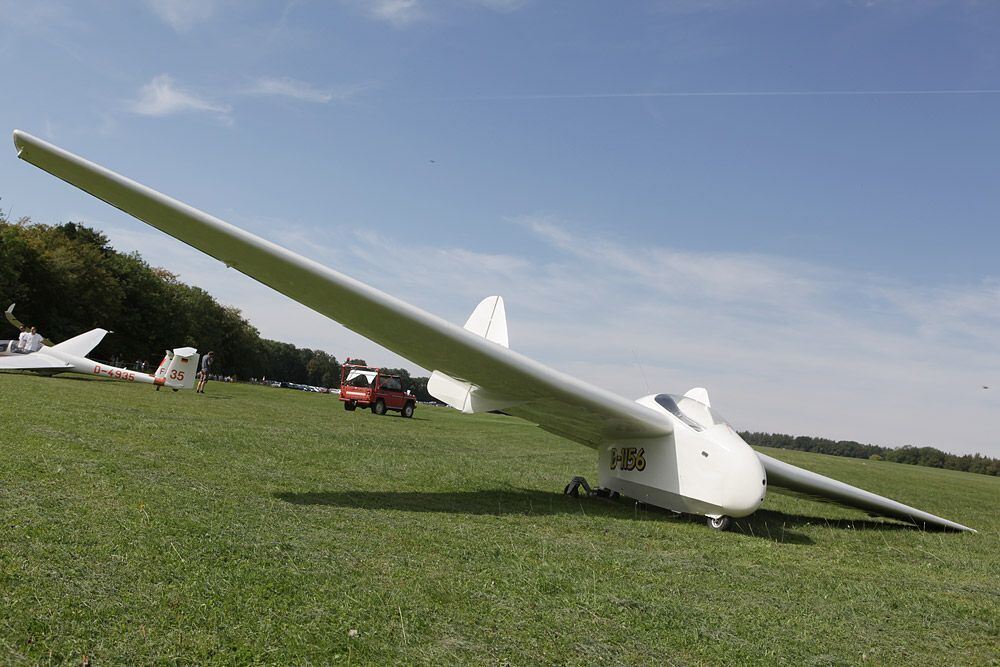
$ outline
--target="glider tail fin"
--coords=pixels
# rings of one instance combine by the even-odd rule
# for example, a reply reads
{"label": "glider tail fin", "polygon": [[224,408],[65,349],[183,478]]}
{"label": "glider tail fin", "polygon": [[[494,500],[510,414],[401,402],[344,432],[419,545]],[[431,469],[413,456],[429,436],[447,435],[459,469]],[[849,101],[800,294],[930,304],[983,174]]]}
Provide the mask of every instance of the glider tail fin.
{"label": "glider tail fin", "polygon": [[507,327],[504,303],[501,296],[490,296],[481,301],[471,315],[464,326],[465,329],[473,333],[505,347],[509,347]]}
{"label": "glider tail fin", "polygon": [[[502,397],[489,395],[476,385],[454,378],[439,371],[434,370],[428,382],[427,389],[432,396],[463,412],[470,413],[501,409],[509,406],[514,402]],[[491,296],[482,300],[467,320],[464,328],[474,334],[506,348],[509,347],[505,310],[502,296]]]}
{"label": "glider tail fin", "polygon": [[190,389],[194,387],[200,357],[195,348],[186,347],[166,351],[166,355],[155,372],[155,383],[175,389]]}

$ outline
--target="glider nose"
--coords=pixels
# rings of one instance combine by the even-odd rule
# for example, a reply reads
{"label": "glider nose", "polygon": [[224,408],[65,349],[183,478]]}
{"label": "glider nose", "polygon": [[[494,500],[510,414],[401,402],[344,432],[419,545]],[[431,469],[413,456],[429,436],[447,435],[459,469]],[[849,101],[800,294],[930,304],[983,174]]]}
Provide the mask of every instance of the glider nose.
{"label": "glider nose", "polygon": [[731,454],[730,460],[732,464],[728,472],[725,489],[725,505],[728,515],[735,517],[746,516],[754,512],[763,502],[766,492],[766,474],[760,461],[756,454],[749,446],[744,443],[742,448]]}

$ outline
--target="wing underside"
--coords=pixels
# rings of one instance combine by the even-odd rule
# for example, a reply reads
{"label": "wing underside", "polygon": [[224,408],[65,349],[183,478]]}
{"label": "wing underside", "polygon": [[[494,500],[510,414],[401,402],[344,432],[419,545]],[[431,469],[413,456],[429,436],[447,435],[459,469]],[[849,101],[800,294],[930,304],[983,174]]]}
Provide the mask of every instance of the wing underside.
{"label": "wing underside", "polygon": [[508,412],[528,419],[550,431],[594,448],[606,440],[634,437],[653,437],[670,434],[672,426],[666,417],[615,394],[546,367],[483,336],[470,332],[373,288],[27,134],[15,130],[14,140],[19,157],[203,252],[425,368],[446,374],[452,379],[473,384]]}
{"label": "wing underside", "polygon": [[821,501],[834,503],[863,510],[876,515],[899,519],[921,526],[932,526],[964,531],[976,532],[965,526],[833,479],[808,471],[757,452],[766,473],[769,490],[783,491]]}
{"label": "wing underside", "polygon": [[72,368],[69,364],[39,352],[35,353],[21,354],[16,354],[0,357],[0,371],[15,371],[19,370],[30,371],[60,371]]}

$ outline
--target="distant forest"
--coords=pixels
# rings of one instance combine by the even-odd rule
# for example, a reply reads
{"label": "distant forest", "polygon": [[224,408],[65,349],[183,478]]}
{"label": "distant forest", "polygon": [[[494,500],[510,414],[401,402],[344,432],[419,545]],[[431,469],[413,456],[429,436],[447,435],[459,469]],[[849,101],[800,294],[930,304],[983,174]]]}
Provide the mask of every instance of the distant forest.
{"label": "distant forest", "polygon": [[[182,283],[168,270],[150,266],[138,253],[124,254],[113,249],[103,233],[72,221],[57,225],[33,224],[29,217],[10,222],[0,209],[0,309],[17,302],[16,316],[28,326],[36,326],[41,334],[57,342],[98,327],[113,331],[90,356],[98,360],[123,359],[130,367],[143,361],[155,367],[165,349],[191,345],[203,353],[212,350],[217,354],[213,372],[240,380],[263,379],[329,387],[339,386],[341,364],[332,354],[263,338],[238,309],[221,305],[204,290]],[[930,447],[892,448],[819,438],[766,433],[741,433],[748,444],[859,458],[890,461],[1000,476],[1000,460],[977,455],[955,456]],[[405,369],[395,369],[405,388],[413,391],[420,400],[433,400],[426,391],[427,377],[411,377]],[[0,321],[0,339],[16,337],[16,331]]]}
{"label": "distant forest", "polygon": [[880,460],[991,475],[996,476],[1000,475],[1000,460],[980,455],[958,455],[947,453],[932,447],[922,447],[906,446],[898,448],[892,448],[849,441],[836,441],[823,438],[759,432],[741,432],[740,434],[747,443],[753,446],[762,446],[873,460]]}

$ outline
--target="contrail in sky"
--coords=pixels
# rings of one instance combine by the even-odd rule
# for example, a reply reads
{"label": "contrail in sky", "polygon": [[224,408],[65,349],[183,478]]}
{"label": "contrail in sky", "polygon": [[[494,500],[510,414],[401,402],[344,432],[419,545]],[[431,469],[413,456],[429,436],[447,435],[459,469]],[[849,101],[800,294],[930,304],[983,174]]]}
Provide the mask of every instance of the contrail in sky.
{"label": "contrail in sky", "polygon": [[475,96],[452,98],[458,100],[479,101],[524,100],[561,100],[584,99],[693,97],[799,97],[822,96],[932,96],[955,95],[991,95],[1000,94],[1000,89],[931,89],[927,90],[837,90],[815,91],[698,91],[652,92],[590,93],[569,93]]}

